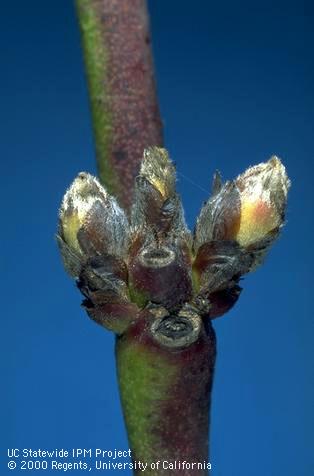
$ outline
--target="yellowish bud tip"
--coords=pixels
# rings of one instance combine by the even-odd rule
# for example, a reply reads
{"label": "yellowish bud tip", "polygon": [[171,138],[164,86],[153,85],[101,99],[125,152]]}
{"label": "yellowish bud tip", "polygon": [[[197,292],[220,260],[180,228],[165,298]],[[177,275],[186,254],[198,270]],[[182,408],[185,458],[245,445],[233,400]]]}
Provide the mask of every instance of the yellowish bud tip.
{"label": "yellowish bud tip", "polygon": [[65,242],[71,247],[80,253],[80,249],[79,244],[77,238],[77,233],[81,227],[81,223],[77,215],[70,215],[63,220],[63,237]]}
{"label": "yellowish bud tip", "polygon": [[241,212],[240,227],[237,236],[237,240],[241,246],[246,246],[260,240],[267,234],[280,225],[280,218],[272,208],[266,203],[260,200],[255,202],[243,201],[241,207]]}
{"label": "yellowish bud tip", "polygon": [[175,185],[175,168],[169,157],[167,152],[165,149],[157,147],[152,147],[145,150],[140,172],[140,175],[144,177],[157,189],[164,199],[166,199],[174,193]]}
{"label": "yellowish bud tip", "polygon": [[278,157],[272,157],[269,161],[250,168],[243,174],[237,178],[236,183],[240,193],[241,207],[240,220],[240,224],[236,239],[242,247],[246,247],[265,238],[271,232],[278,229],[283,224],[288,190],[290,183],[283,165]]}
{"label": "yellowish bud tip", "polygon": [[77,252],[81,253],[80,245],[77,238],[77,234],[79,230],[83,225],[88,213],[97,199],[101,198],[106,199],[107,195],[105,190],[94,176],[84,172],[81,172],[73,182],[72,184],[65,194],[61,205],[59,214],[61,231],[62,237],[67,244]]}

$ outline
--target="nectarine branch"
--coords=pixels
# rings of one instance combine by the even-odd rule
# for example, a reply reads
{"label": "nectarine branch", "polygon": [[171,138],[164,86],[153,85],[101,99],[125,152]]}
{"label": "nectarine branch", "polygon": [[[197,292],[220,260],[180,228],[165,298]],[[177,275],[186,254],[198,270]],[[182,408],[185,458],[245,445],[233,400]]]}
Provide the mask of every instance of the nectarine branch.
{"label": "nectarine branch", "polygon": [[76,0],[78,18],[80,26],[90,100],[95,141],[96,156],[100,180],[110,192],[115,194],[120,204],[126,208],[130,206],[134,181],[138,173],[144,149],[150,146],[161,146],[163,141],[162,136],[162,127],[156,93],[148,16],[145,0]]}

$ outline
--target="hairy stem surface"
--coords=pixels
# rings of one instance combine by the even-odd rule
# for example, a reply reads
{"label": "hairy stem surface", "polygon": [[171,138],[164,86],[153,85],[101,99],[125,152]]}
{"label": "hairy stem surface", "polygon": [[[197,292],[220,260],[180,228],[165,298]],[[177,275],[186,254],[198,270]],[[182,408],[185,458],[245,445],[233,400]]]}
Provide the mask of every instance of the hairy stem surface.
{"label": "hairy stem surface", "polygon": [[162,127],[156,94],[146,0],[76,0],[77,10],[81,33],[89,92],[95,141],[96,155],[100,180],[110,192],[114,193],[124,207],[129,208],[131,202],[134,180],[138,172],[144,149],[149,146],[162,145]]}

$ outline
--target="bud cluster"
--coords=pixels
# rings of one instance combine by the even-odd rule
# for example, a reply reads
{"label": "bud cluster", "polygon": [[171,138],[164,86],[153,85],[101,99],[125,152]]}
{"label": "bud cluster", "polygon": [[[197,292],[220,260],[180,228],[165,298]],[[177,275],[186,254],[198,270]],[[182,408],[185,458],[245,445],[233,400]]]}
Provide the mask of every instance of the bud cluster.
{"label": "bud cluster", "polygon": [[237,300],[241,291],[239,284],[240,277],[256,268],[277,236],[283,224],[288,190],[290,183],[283,165],[277,157],[272,157],[269,161],[250,168],[234,180],[223,184],[219,174],[215,174],[212,195],[202,208],[198,218],[193,236],[187,228],[180,199],[175,189],[175,169],[165,149],[154,147],[145,151],[139,175],[136,180],[134,200],[129,219],[117,202],[94,177],[86,173],[80,173],[66,193],[61,204],[57,238],[65,268],[76,280],[79,288],[85,297],[83,304],[91,318],[119,334],[152,306],[162,307],[170,314],[178,312],[186,306],[192,306],[201,317],[215,318],[227,312]]}

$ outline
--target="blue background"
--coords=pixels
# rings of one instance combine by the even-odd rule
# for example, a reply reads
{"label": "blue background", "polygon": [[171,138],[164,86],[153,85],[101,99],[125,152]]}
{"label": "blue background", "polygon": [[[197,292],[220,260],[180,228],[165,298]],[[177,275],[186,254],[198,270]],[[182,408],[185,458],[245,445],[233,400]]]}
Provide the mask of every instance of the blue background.
{"label": "blue background", "polygon": [[[313,285],[313,195],[314,125],[313,6],[311,1],[215,2],[202,0],[150,1],[157,78],[167,145],[179,171],[179,189],[183,196],[188,223],[192,227],[201,204],[207,197],[212,174],[217,167],[225,178],[232,178],[248,166],[265,160],[275,153],[283,159],[292,180],[286,227],[263,267],[245,279],[243,293],[237,306],[227,315],[214,323],[218,338],[218,357],[213,395],[211,458],[214,476],[309,476],[314,474],[313,449]],[[1,260],[2,316],[1,349],[2,385],[1,474],[13,474],[6,469],[6,448],[54,448],[91,447],[127,449],[128,445],[120,410],[113,353],[113,336],[91,322],[80,308],[81,298],[73,283],[63,271],[54,238],[59,203],[65,190],[79,170],[95,171],[89,110],[77,27],[72,1],[57,0],[51,1],[28,0],[16,2],[2,2],[0,38],[1,50]]]}

